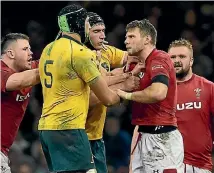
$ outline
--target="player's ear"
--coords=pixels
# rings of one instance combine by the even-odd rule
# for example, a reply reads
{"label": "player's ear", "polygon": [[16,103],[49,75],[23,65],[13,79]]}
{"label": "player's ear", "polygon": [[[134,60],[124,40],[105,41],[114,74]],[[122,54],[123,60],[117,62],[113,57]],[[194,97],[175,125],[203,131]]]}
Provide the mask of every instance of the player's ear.
{"label": "player's ear", "polygon": [[194,62],[194,58],[192,57],[190,60],[190,67],[192,67]]}
{"label": "player's ear", "polygon": [[151,36],[147,35],[146,37],[145,35],[145,45],[149,44],[150,42],[151,44]]}
{"label": "player's ear", "polygon": [[6,53],[9,58],[14,59],[15,57],[15,52],[12,50],[7,50],[7,53]]}

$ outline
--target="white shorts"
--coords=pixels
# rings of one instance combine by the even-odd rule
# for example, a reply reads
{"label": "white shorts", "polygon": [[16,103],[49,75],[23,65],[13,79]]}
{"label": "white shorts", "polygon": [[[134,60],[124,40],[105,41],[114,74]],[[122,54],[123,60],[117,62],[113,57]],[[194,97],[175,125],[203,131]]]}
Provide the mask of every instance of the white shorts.
{"label": "white shorts", "polygon": [[193,166],[188,164],[185,164],[185,166],[184,171],[185,169],[184,173],[211,173],[211,171],[204,169],[203,169],[196,167]]}
{"label": "white shorts", "polygon": [[9,166],[9,160],[7,156],[5,156],[1,151],[1,173],[11,173],[11,170]]}
{"label": "white shorts", "polygon": [[157,134],[141,133],[140,131],[138,141],[134,150],[133,154],[132,169],[132,173],[184,173],[184,166],[183,162],[184,156],[183,139],[180,132],[177,130],[172,131],[167,133]]}

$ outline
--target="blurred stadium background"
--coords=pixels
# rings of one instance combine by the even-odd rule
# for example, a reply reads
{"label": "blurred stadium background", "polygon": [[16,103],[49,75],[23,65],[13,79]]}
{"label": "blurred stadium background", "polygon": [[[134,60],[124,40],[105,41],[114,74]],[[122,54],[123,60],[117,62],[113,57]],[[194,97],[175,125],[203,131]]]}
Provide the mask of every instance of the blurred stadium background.
{"label": "blurred stadium background", "polygon": [[[139,20],[147,17],[154,25],[158,32],[158,37],[157,48],[167,51],[168,46],[171,41],[181,37],[189,39],[193,43],[195,63],[194,64],[194,72],[214,82],[214,75],[213,71],[214,67],[214,2],[157,2],[153,1],[149,2],[124,2],[120,1],[114,2],[101,1],[73,2],[63,1],[65,2],[44,2],[40,1],[30,2],[1,1],[1,36],[11,32],[19,32],[27,34],[30,37],[32,50],[34,54],[34,59],[39,59],[41,53],[45,45],[49,42],[55,39],[59,29],[57,23],[57,15],[61,8],[71,3],[79,3],[89,11],[95,12],[102,16],[106,25],[106,31],[107,41],[112,45],[125,50],[124,40],[126,24],[133,20]],[[38,120],[41,114],[42,101],[41,86],[39,85],[33,88],[32,96],[18,135],[15,142],[12,147],[10,154],[11,166],[13,173],[48,173],[45,161],[38,138],[37,128]],[[110,108],[108,114],[104,132],[104,137],[106,148],[109,173],[128,173],[128,167],[131,139],[133,127],[130,123],[131,112],[129,104],[123,106]]]}

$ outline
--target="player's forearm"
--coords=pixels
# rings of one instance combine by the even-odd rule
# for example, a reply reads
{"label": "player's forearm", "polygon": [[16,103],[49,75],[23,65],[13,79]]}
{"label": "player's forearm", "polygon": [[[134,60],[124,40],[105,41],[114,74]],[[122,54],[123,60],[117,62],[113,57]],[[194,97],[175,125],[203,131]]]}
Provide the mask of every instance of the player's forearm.
{"label": "player's forearm", "polygon": [[151,88],[149,87],[141,91],[137,91],[132,93],[131,100],[134,101],[141,103],[155,103],[159,101],[155,96],[154,94],[155,94]]}
{"label": "player's forearm", "polygon": [[125,52],[121,66],[122,64],[122,66],[126,65],[126,64],[128,60],[128,54],[129,53]]}
{"label": "player's forearm", "polygon": [[123,82],[131,75],[127,73],[125,73],[120,75],[114,76],[104,76],[104,78],[108,86],[109,86]]}
{"label": "player's forearm", "polygon": [[132,101],[134,101],[142,103],[154,103],[164,100],[166,98],[167,90],[168,90],[167,86],[163,84],[154,83],[145,89],[141,91],[137,91],[132,93],[131,98]]}
{"label": "player's forearm", "polygon": [[110,106],[120,102],[120,97],[108,87],[106,82],[102,76],[100,76],[96,78],[96,81],[89,84],[91,89],[99,100],[102,101],[100,102],[106,106]]}
{"label": "player's forearm", "polygon": [[[90,96],[89,103],[89,107],[92,107],[102,102],[100,102],[100,101],[93,92],[94,91],[91,91]],[[110,89],[116,92],[117,89],[120,89],[126,91],[125,84],[125,82],[123,82],[113,85],[109,86]]]}
{"label": "player's forearm", "polygon": [[109,86],[111,87],[108,87],[114,91],[117,91],[117,89],[120,89],[124,91],[128,91],[128,89],[125,84],[125,81],[123,82]]}
{"label": "player's forearm", "polygon": [[115,93],[117,92],[113,92],[110,88],[109,90],[111,90],[107,93],[109,94],[106,94],[106,99],[101,101],[103,102],[102,103],[107,107],[120,103],[120,97]]}
{"label": "player's forearm", "polygon": [[89,108],[90,108],[102,102],[100,102],[100,101],[91,89],[90,94],[89,104]]}
{"label": "player's forearm", "polygon": [[132,93],[131,100],[134,101],[141,103],[155,103],[159,101],[159,99],[158,101],[154,95],[154,94],[153,90],[149,87],[141,91],[137,91]]}
{"label": "player's forearm", "polygon": [[38,69],[31,69],[33,70],[29,70],[18,73],[15,73],[8,78],[6,85],[6,90],[9,91],[18,90],[32,86],[36,85],[37,84],[40,82],[39,71]]}

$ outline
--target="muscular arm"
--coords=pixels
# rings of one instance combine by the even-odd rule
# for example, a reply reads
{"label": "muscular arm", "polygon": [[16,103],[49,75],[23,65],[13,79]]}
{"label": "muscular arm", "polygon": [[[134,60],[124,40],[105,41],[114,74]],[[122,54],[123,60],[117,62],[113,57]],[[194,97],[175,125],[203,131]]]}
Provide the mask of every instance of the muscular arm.
{"label": "muscular arm", "polygon": [[119,83],[124,82],[130,75],[128,73],[124,73],[124,74],[113,76],[104,76],[104,78],[108,85],[109,86]]}
{"label": "muscular arm", "polygon": [[152,83],[150,86],[145,89],[141,91],[133,92],[131,96],[131,100],[134,101],[142,103],[154,103],[164,100],[166,97],[168,89],[167,85],[166,85],[162,83]]}
{"label": "muscular arm", "polygon": [[[100,103],[101,102],[96,96],[92,90],[91,89],[90,94],[89,107],[91,107],[95,106],[95,105]],[[123,82],[119,83],[108,87],[112,90],[115,91],[118,89],[126,90],[125,89],[125,82]]]}
{"label": "muscular arm", "polygon": [[[139,78],[135,77],[136,76],[131,76],[131,74],[122,74],[125,75],[129,76],[129,78],[125,77],[128,78],[124,81],[119,83],[112,84],[114,85],[109,86],[110,89],[116,92],[117,89],[121,89],[125,91],[132,91],[133,89],[137,89],[139,85]],[[91,90],[89,105],[90,107],[94,106],[99,103],[101,102],[99,100]],[[116,76],[111,76],[116,78],[118,77]],[[115,81],[117,81],[116,79]]]}
{"label": "muscular arm", "polygon": [[137,91],[132,93],[128,93],[120,90],[117,91],[118,95],[124,99],[126,99],[134,101],[141,103],[155,103],[163,100],[166,98],[168,90],[169,80],[167,76],[163,75],[156,75],[152,80],[152,84],[143,90],[141,91]]}
{"label": "muscular arm", "polygon": [[101,76],[97,77],[94,81],[89,82],[91,83],[89,84],[91,89],[98,99],[106,106],[110,106],[120,102],[120,99],[118,95],[110,89],[105,81],[105,79]]}
{"label": "muscular arm", "polygon": [[6,83],[6,90],[9,91],[18,90],[32,86],[33,86],[39,83],[40,82],[39,71],[38,69],[31,69],[33,70],[22,71],[24,72],[16,73],[12,74],[8,79]]}

